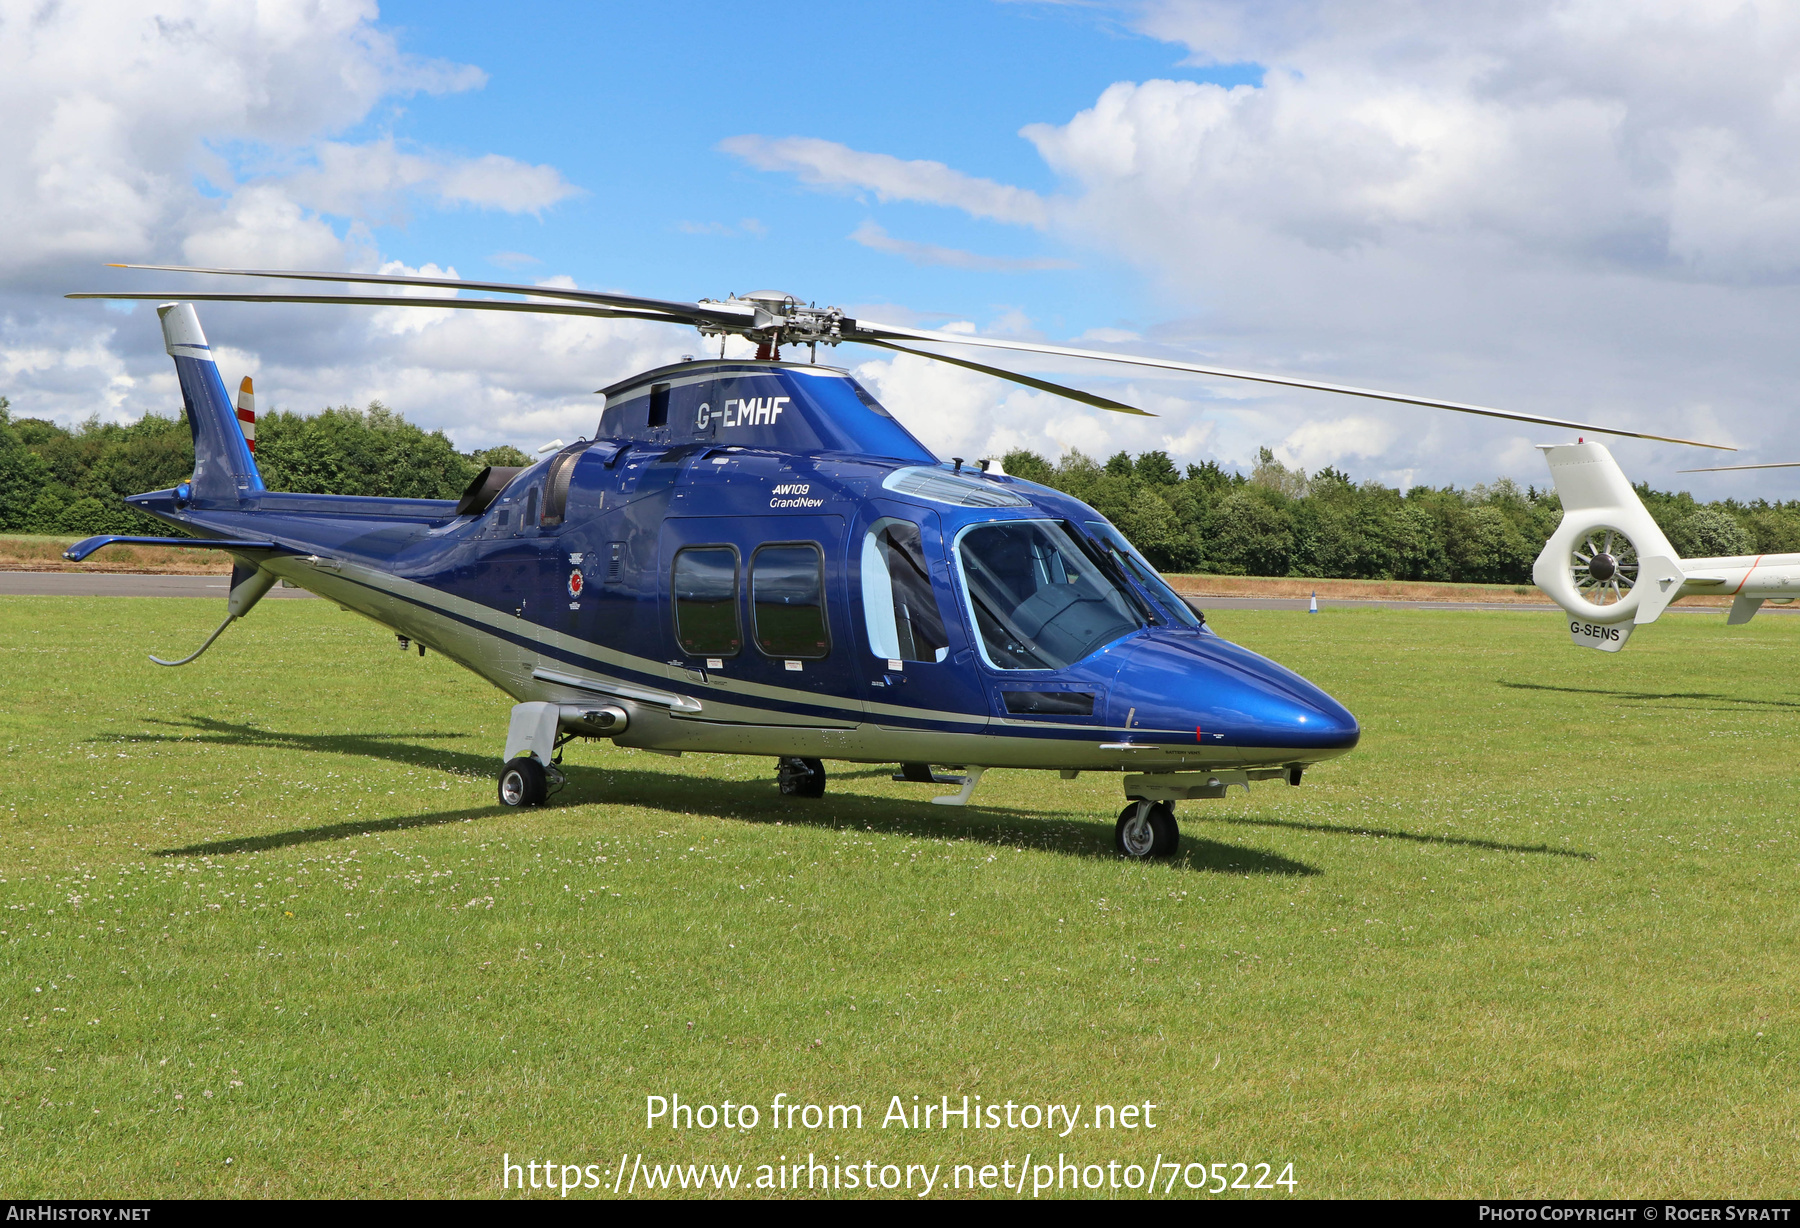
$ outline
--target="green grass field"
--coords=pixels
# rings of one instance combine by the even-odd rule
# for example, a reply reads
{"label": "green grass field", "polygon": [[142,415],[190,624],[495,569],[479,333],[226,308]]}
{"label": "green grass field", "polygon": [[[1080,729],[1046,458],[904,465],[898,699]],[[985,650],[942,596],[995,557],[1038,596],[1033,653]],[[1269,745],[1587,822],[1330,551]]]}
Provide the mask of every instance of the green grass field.
{"label": "green grass field", "polygon": [[[1173,864],[1124,865],[1110,851],[1119,780],[994,771],[960,813],[878,769],[836,764],[826,799],[782,801],[769,762],[570,747],[571,783],[547,810],[504,814],[492,800],[509,700],[439,658],[402,655],[382,629],[322,602],[266,603],[193,667],[157,670],[143,654],[189,651],[219,618],[218,601],[10,598],[0,601],[0,726],[9,774],[0,796],[0,1192],[7,1196],[498,1195],[503,1154],[618,1173],[621,1153],[660,1163],[780,1164],[780,1156],[943,1166],[935,1195],[951,1194],[952,1166],[1044,1160],[1290,1164],[1298,1196],[1791,1196],[1796,1145],[1796,695],[1800,618],[1669,616],[1613,657],[1573,649],[1555,614],[1368,611],[1216,614],[1218,629],[1325,685],[1363,720],[1363,747],[1305,781],[1178,807],[1184,843]],[[1080,1131],[881,1128],[891,1097],[1085,1105]],[[647,1095],[761,1105],[756,1130],[645,1128]],[[775,1129],[769,1107],[778,1092],[791,1101],[863,1106],[863,1129]],[[1156,1129],[1088,1129],[1091,1105],[1153,1101]]]}

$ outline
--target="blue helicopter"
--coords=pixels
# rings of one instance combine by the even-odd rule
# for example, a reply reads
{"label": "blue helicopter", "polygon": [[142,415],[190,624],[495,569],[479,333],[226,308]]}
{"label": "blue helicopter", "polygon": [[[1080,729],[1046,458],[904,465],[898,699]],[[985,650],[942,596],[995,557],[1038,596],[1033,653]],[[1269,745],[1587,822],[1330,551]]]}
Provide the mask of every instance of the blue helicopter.
{"label": "blue helicopter", "polygon": [[[437,650],[515,698],[497,790],[504,806],[538,806],[563,782],[560,748],[577,736],[668,754],[711,752],[774,757],[782,794],[817,799],[826,790],[825,760],[900,765],[896,779],[956,787],[936,802],[965,805],[990,767],[1122,773],[1127,802],[1116,823],[1116,848],[1129,859],[1172,855],[1180,838],[1172,804],[1271,779],[1298,786],[1307,767],[1350,751],[1361,735],[1354,716],[1302,676],[1218,636],[1101,514],[1067,495],[1005,473],[997,462],[940,461],[845,370],[816,363],[817,346],[852,342],[934,358],[1120,413],[1145,412],[1109,398],[921,346],[979,346],[1310,388],[1594,432],[1668,438],[1438,400],[1146,357],[879,325],[774,292],[688,303],[586,291],[406,276],[114,266],[516,296],[86,293],[68,297],[155,300],[195,444],[192,479],[127,501],[198,538],[92,537],[65,552],[75,562],[116,541],[220,549],[234,558],[226,618],[193,655],[166,665],[191,663],[279,581],[304,588],[391,627],[403,647]],[[596,432],[526,468],[487,468],[457,501],[272,492],[264,488],[246,432],[254,411],[232,404],[201,328],[194,301],[295,302],[533,312],[666,321],[721,339],[720,358],[665,366],[610,385]],[[755,359],[725,360],[724,337],[755,340]],[[784,361],[781,348],[805,345],[809,361]]]}

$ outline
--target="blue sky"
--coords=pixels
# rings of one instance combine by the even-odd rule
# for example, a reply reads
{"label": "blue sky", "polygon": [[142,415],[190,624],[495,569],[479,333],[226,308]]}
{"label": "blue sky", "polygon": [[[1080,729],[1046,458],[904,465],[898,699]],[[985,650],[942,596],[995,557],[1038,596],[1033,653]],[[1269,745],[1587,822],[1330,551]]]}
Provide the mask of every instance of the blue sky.
{"label": "blue sky", "polygon": [[[480,91],[395,102],[346,137],[361,140],[385,133],[440,150],[473,153],[497,148],[522,161],[552,163],[586,194],[532,216],[430,211],[379,232],[383,251],[414,265],[451,258],[471,278],[565,271],[581,282],[680,298],[775,287],[831,303],[893,301],[969,319],[1027,306],[1047,329],[1076,332],[1099,325],[1141,326],[1146,288],[1139,274],[1044,236],[924,203],[875,203],[866,193],[822,193],[747,166],[717,148],[722,139],[747,133],[811,136],[909,159],[936,160],[971,174],[1048,193],[1056,179],[1019,131],[1027,124],[1062,122],[1115,81],[1163,77],[1235,84],[1260,78],[1257,65],[1201,69],[1183,65],[1187,49],[1132,31],[1105,9],[1025,3],[965,3],[846,4],[766,21],[732,3],[662,6],[613,3],[506,7],[469,3],[386,3],[382,20],[411,52],[479,65],[489,77]],[[923,265],[852,242],[849,236],[870,219],[898,239],[1006,258],[1068,260],[1071,269],[994,273]],[[531,255],[544,263],[506,267],[489,259],[499,251]]]}

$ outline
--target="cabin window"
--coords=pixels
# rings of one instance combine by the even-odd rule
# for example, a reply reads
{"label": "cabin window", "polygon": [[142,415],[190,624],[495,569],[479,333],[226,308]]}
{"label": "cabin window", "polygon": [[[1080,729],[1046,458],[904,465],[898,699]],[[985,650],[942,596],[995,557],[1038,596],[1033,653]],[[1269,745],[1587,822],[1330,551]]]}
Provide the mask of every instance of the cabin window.
{"label": "cabin window", "polygon": [[726,546],[684,548],[675,556],[672,578],[677,639],[683,653],[694,656],[735,656],[742,646],[738,607],[738,557],[736,551]]}
{"label": "cabin window", "polygon": [[665,427],[668,421],[670,390],[671,385],[667,383],[660,383],[652,386],[649,398],[648,417],[647,424],[650,428]]}
{"label": "cabin window", "polygon": [[1004,521],[974,526],[958,536],[957,553],[971,609],[988,663],[1000,669],[1054,669],[1070,665],[1145,624],[1121,579],[1113,580],[1059,523],[1045,521]]}
{"label": "cabin window", "polygon": [[828,655],[828,640],[824,593],[823,555],[817,544],[768,544],[758,549],[751,562],[751,586],[755,636],[758,647],[768,656],[791,659],[817,659]]}
{"label": "cabin window", "polygon": [[521,521],[521,528],[528,527],[537,521],[539,502],[539,490],[534,487],[528,492],[525,509]]}
{"label": "cabin window", "polygon": [[864,538],[861,562],[861,579],[865,618],[871,651],[876,658],[924,662],[944,661],[948,643],[943,621],[932,586],[918,525],[903,520],[885,519],[876,523]]}

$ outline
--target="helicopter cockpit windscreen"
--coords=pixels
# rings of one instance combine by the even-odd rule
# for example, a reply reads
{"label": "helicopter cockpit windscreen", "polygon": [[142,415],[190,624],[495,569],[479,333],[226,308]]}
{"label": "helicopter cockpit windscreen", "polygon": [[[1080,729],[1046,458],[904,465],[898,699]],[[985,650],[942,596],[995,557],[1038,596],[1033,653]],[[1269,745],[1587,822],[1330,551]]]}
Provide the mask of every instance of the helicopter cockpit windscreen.
{"label": "helicopter cockpit windscreen", "polygon": [[1146,624],[1135,604],[1057,522],[1016,520],[979,525],[964,532],[958,541],[958,558],[987,659],[1000,669],[1052,669],[1067,666]]}
{"label": "helicopter cockpit windscreen", "polygon": [[1170,618],[1179,626],[1199,627],[1202,623],[1187,603],[1181,599],[1115,526],[1105,521],[1086,521],[1086,528],[1112,555],[1120,568],[1135,578],[1165,610]]}

